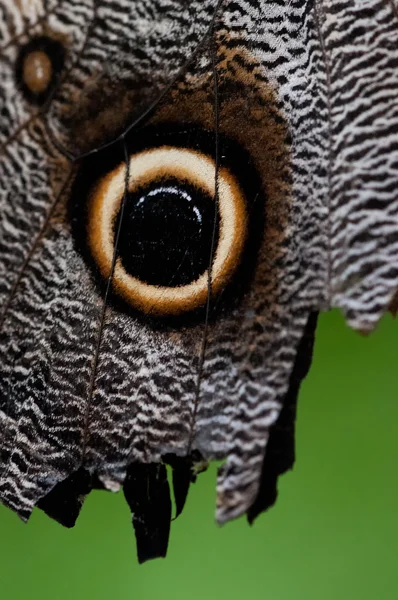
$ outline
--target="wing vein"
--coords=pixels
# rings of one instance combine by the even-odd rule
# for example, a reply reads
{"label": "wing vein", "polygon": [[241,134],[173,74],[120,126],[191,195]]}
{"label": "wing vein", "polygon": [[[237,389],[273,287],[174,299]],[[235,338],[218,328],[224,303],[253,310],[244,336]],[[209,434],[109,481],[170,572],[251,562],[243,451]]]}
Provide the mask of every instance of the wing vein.
{"label": "wing vein", "polygon": [[105,329],[105,319],[108,306],[108,302],[118,255],[118,248],[121,230],[124,216],[130,177],[130,165],[127,147],[124,138],[122,139],[124,159],[126,166],[124,190],[115,238],[112,261],[110,271],[107,280],[99,322],[97,339],[95,347],[88,388],[88,392],[84,418],[83,433],[82,460],[82,465],[84,460],[86,452],[88,440],[88,433],[90,421],[90,411],[95,389],[104,331]]}
{"label": "wing vein", "polygon": [[[204,368],[208,338],[209,321],[212,290],[212,269],[215,251],[215,247],[217,226],[217,218],[219,207],[219,165],[220,161],[219,140],[219,84],[217,66],[217,42],[215,32],[216,19],[214,17],[211,32],[210,49],[214,91],[214,120],[215,142],[215,181],[214,214],[207,280],[207,294],[203,335],[198,362],[198,367],[194,401],[192,415],[192,420],[189,443],[188,452],[190,452],[194,441],[195,425],[200,399],[200,394]],[[221,2],[219,2],[217,9],[221,6]]]}
{"label": "wing vein", "polygon": [[3,309],[0,314],[0,332],[3,326],[9,309],[15,296],[24,274],[39,244],[60,200],[63,196],[72,176],[74,171],[74,167],[70,167],[67,175],[47,214],[43,223],[29,250],[27,255],[17,275],[7,298]]}

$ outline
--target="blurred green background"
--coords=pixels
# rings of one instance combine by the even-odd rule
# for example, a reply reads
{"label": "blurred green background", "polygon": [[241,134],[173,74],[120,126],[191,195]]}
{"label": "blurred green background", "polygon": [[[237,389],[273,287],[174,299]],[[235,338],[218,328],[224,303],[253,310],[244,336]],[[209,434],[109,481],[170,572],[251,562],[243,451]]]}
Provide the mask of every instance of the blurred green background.
{"label": "blurred green background", "polygon": [[397,325],[388,315],[371,337],[364,338],[346,328],[340,314],[333,312],[320,317],[313,366],[303,385],[299,401],[297,440],[297,460],[295,469],[280,480],[278,503],[251,527],[242,519],[219,528],[214,524],[215,468],[200,476],[196,485],[191,488],[187,506],[181,517],[173,523],[168,558],[138,566],[135,556],[135,543],[128,510],[122,496],[95,491],[87,500],[75,529],[67,531],[37,510],[27,526],[4,507],[0,507],[0,599],[42,600],[132,598],[143,600],[247,599],[299,600],[395,600],[398,596],[398,513],[397,500],[398,426]]}

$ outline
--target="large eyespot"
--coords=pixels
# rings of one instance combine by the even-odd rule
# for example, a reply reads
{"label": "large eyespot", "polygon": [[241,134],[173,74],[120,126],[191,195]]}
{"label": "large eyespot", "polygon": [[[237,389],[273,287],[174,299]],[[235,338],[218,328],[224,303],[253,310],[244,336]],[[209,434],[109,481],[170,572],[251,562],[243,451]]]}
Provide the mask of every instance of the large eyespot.
{"label": "large eyespot", "polygon": [[18,84],[27,100],[35,104],[43,104],[48,98],[53,89],[64,66],[65,52],[63,45],[60,42],[44,36],[34,38],[21,48],[18,57],[16,65],[16,77]]}
{"label": "large eyespot", "polygon": [[89,249],[104,279],[110,278],[115,252],[116,231],[120,230],[112,285],[115,292],[137,310],[157,316],[177,315],[200,308],[206,303],[209,287],[209,262],[212,253],[211,280],[211,292],[215,295],[225,288],[240,262],[247,233],[247,213],[244,195],[236,178],[224,167],[219,169],[217,181],[218,202],[216,206],[215,181],[215,163],[209,156],[193,150],[167,146],[163,146],[131,155],[128,169],[129,173],[123,215],[121,210],[126,186],[126,165],[122,164],[102,178],[93,188],[88,203],[87,237]]}

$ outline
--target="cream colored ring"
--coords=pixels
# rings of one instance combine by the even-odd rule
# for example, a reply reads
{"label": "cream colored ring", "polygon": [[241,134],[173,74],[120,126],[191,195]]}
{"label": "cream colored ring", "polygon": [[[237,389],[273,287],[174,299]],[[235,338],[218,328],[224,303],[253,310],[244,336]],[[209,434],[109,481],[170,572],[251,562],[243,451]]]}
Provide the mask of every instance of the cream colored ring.
{"label": "cream colored ring", "polygon": [[[210,197],[215,198],[215,163],[211,158],[197,151],[167,146],[144,151],[130,157],[128,188],[130,192],[155,180],[174,177],[181,181],[186,181],[205,191]],[[219,169],[218,178],[219,219],[219,237],[212,268],[211,279],[212,293],[217,294],[224,288],[239,263],[247,234],[247,219],[244,195],[236,179],[225,167]],[[208,270],[192,283],[178,287],[157,286],[145,283],[127,273],[122,264],[121,259],[117,259],[115,266],[112,285],[115,292],[136,309],[156,316],[177,315],[196,309],[205,304],[208,292]],[[88,207],[88,221],[87,230],[89,247],[103,277],[108,278],[111,272],[114,252],[114,226],[122,201],[125,187],[126,165],[121,164],[98,182],[90,196]]]}

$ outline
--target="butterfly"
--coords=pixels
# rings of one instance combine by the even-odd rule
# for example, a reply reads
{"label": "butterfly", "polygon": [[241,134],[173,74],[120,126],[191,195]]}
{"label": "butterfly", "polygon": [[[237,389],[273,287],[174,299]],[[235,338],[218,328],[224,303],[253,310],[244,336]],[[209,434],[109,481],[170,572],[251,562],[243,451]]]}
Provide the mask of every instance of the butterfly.
{"label": "butterfly", "polygon": [[218,474],[216,519],[220,524],[246,513],[250,523],[276,500],[278,477],[293,466],[296,401],[300,385],[310,366],[318,312],[340,307],[350,328],[369,333],[386,310],[396,311],[398,279],[398,10],[394,0],[135,0],[34,0],[0,0],[0,501],[27,520],[36,505],[67,527],[73,526],[90,489],[123,490],[132,513],[140,561],[166,554],[172,511],[167,468],[171,469],[177,515],[182,511],[190,484],[211,460],[224,460]]}

